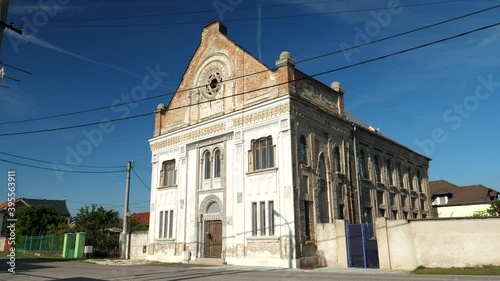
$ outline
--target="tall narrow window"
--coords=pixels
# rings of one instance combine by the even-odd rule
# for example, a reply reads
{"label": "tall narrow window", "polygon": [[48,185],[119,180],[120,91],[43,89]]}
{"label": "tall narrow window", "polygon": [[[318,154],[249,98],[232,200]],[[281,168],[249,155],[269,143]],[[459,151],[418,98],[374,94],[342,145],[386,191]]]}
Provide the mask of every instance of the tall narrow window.
{"label": "tall narrow window", "polygon": [[211,169],[210,152],[206,151],[203,155],[204,174],[204,179],[210,179],[211,177]]}
{"label": "tall narrow window", "polygon": [[168,230],[169,224],[169,215],[170,211],[164,211],[164,217],[163,234],[163,238],[168,238],[171,237],[167,234],[169,234]]}
{"label": "tall narrow window", "polygon": [[307,163],[306,145],[306,137],[303,135],[301,135],[299,141],[299,162],[302,163]]}
{"label": "tall narrow window", "polygon": [[266,203],[264,202],[260,202],[260,234],[261,236],[265,236],[266,232],[266,211],[265,213]]}
{"label": "tall narrow window", "polygon": [[255,236],[257,235],[257,204],[258,203],[254,202],[252,204],[252,235]]}
{"label": "tall narrow window", "polygon": [[328,192],[326,176],[326,169],[325,158],[322,153],[319,160],[319,168],[318,191],[319,212],[320,218],[320,223],[330,223],[329,213]]}
{"label": "tall narrow window", "polygon": [[336,146],[334,150],[334,156],[335,166],[336,172],[341,172],[341,167],[340,154],[340,150],[338,146]]}
{"label": "tall narrow window", "polygon": [[305,236],[306,234],[305,240],[310,240],[311,238],[311,233],[310,214],[310,202],[308,201],[304,201],[304,207],[305,231]]}
{"label": "tall narrow window", "polygon": [[409,186],[409,190],[413,190],[414,189],[413,182],[413,177],[412,173],[411,168],[408,168],[408,178]]}
{"label": "tall narrow window", "polygon": [[368,173],[366,165],[366,160],[365,155],[363,150],[362,149],[359,153],[359,161],[360,175],[362,179],[368,179]]}
{"label": "tall narrow window", "polygon": [[419,170],[417,170],[417,188],[419,192],[422,192],[422,188],[421,175]]}
{"label": "tall narrow window", "polygon": [[270,168],[274,168],[274,148],[271,136],[266,138],[262,138],[258,140],[253,141],[252,150],[254,162],[254,170],[258,170]]}
{"label": "tall narrow window", "polygon": [[273,236],[274,234],[274,205],[273,201],[269,201],[268,203],[269,221],[269,234],[267,235]]}
{"label": "tall narrow window", "polygon": [[338,183],[337,188],[337,193],[338,211],[338,219],[344,219],[344,193],[343,188],[341,183]]}
{"label": "tall narrow window", "polygon": [[392,186],[394,185],[393,176],[393,171],[391,162],[388,158],[387,162],[386,167],[387,165],[387,172],[389,180],[389,185]]}
{"label": "tall narrow window", "polygon": [[403,188],[404,189],[403,171],[400,164],[398,164],[398,175],[400,188]]}
{"label": "tall narrow window", "polygon": [[169,227],[168,238],[172,238],[173,236],[173,210],[172,210],[170,211],[169,212]]}
{"label": "tall narrow window", "polygon": [[377,155],[374,157],[375,173],[375,178],[376,182],[381,182],[381,170],[380,165],[379,158]]}
{"label": "tall narrow window", "polygon": [[158,238],[162,238],[163,236],[163,213],[165,212],[161,211],[160,210],[159,217],[159,229]]}
{"label": "tall narrow window", "polygon": [[220,150],[217,149],[214,154],[214,178],[220,178],[221,174],[221,154]]}
{"label": "tall narrow window", "polygon": [[161,186],[170,186],[175,185],[176,180],[175,179],[175,160],[171,160],[167,161],[164,161],[162,164],[161,179],[161,183],[160,181]]}

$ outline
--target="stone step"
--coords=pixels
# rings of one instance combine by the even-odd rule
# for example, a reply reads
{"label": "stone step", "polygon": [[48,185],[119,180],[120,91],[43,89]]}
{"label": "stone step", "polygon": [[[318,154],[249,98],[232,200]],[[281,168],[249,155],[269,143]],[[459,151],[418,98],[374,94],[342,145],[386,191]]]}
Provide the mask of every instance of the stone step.
{"label": "stone step", "polygon": [[227,263],[221,258],[198,258],[193,261],[188,262],[191,264],[212,265],[224,265]]}

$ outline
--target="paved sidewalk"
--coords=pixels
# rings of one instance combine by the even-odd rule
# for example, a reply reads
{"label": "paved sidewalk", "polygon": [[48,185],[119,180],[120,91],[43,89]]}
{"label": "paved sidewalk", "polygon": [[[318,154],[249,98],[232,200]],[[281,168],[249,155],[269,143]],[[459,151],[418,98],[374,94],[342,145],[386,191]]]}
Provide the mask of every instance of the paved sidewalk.
{"label": "paved sidewalk", "polygon": [[248,271],[274,271],[283,270],[301,272],[326,272],[345,273],[368,274],[407,274],[410,272],[404,271],[375,269],[351,268],[329,268],[327,267],[311,269],[294,269],[260,266],[249,266],[227,265],[219,265],[215,266],[211,265],[205,265],[182,263],[163,263],[154,261],[142,260],[122,260],[118,259],[114,260],[108,259],[87,259],[85,262],[103,265],[114,265],[118,266],[133,265],[161,264],[170,265],[179,265],[191,268],[192,269],[215,270],[225,270]]}

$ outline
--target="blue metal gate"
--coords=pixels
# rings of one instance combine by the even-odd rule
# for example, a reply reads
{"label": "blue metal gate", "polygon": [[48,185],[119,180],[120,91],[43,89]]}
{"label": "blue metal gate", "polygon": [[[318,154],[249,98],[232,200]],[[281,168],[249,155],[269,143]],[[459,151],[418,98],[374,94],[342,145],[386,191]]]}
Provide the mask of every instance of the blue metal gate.
{"label": "blue metal gate", "polygon": [[373,224],[347,224],[347,240],[349,264],[349,267],[366,268],[378,268],[379,266],[377,242],[375,237],[373,228]]}

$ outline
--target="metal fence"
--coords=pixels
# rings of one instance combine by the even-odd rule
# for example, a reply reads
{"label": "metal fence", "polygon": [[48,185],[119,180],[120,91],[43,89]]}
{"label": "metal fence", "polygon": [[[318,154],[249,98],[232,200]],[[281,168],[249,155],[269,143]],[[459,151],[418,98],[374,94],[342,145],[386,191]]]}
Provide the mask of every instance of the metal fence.
{"label": "metal fence", "polygon": [[46,255],[62,255],[63,251],[64,241],[64,236],[50,235],[42,236],[21,236],[20,238],[19,245],[17,242],[16,252],[21,253],[34,252],[38,253],[42,253]]}
{"label": "metal fence", "polygon": [[378,268],[379,266],[377,241],[375,235],[373,224],[366,224],[351,224],[347,225],[347,237],[349,261],[349,267],[370,268]]}

